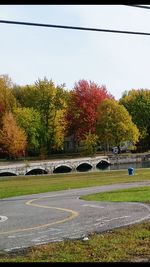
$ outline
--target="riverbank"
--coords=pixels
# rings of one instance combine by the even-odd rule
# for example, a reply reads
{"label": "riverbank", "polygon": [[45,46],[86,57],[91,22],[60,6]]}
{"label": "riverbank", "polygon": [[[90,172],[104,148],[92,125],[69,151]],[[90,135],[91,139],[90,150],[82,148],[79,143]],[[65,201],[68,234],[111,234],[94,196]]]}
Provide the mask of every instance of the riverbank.
{"label": "riverbank", "polygon": [[143,153],[141,154],[130,154],[124,155],[120,154],[110,155],[108,157],[111,164],[116,164],[131,163],[145,162],[149,162],[150,160],[150,153]]}
{"label": "riverbank", "polygon": [[[110,153],[98,153],[94,156],[90,157],[91,156],[84,157],[86,159],[99,157],[103,157],[110,160],[111,164],[120,163],[140,162],[145,161],[150,161],[150,152],[139,153],[131,154],[133,153],[114,154]],[[70,160],[79,159],[77,160],[83,159],[83,157],[82,155],[76,154],[70,154],[68,155],[64,154],[59,154],[57,155],[53,155],[50,157],[46,159],[41,159],[33,157],[29,157],[13,160],[0,159],[0,166],[3,165],[19,164],[23,164],[28,162],[31,163],[48,162],[53,161],[51,162],[62,160]]]}

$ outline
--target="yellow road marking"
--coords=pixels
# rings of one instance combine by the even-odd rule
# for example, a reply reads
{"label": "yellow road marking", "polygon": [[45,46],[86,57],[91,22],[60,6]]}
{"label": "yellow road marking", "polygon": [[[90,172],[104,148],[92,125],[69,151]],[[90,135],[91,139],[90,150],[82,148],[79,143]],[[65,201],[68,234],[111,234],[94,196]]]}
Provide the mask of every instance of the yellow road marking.
{"label": "yellow road marking", "polygon": [[0,235],[5,234],[15,233],[19,232],[23,232],[31,230],[39,229],[42,228],[56,224],[59,224],[73,219],[79,215],[79,213],[73,210],[69,209],[61,208],[57,207],[53,207],[49,206],[41,205],[33,203],[33,202],[38,200],[41,199],[45,198],[49,198],[48,196],[46,197],[42,197],[28,201],[25,204],[27,205],[39,207],[51,209],[55,209],[68,212],[72,214],[71,215],[64,219],[49,223],[41,225],[39,225],[34,227],[19,229],[6,231],[4,232],[0,232]]}

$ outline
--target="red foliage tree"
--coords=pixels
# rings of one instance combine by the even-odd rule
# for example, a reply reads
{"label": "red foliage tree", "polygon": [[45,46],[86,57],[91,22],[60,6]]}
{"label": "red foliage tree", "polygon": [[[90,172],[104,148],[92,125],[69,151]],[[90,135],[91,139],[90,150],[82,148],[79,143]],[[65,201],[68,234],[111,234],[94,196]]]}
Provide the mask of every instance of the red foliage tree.
{"label": "red foliage tree", "polygon": [[68,107],[66,115],[67,127],[67,136],[73,135],[75,140],[77,141],[82,140],[84,140],[86,134],[90,132],[95,133],[96,128],[95,130],[97,115],[97,109],[100,104],[103,100],[107,98],[111,99],[115,97],[108,93],[106,87],[104,86],[100,86],[93,82],[84,80],[81,80],[77,83],[75,83],[74,89],[71,91],[70,96]]}

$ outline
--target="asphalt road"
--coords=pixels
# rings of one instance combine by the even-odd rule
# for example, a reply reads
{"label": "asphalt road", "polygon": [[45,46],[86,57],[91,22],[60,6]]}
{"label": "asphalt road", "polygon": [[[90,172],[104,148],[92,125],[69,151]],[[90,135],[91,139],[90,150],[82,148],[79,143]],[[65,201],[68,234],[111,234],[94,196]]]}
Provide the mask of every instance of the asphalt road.
{"label": "asphalt road", "polygon": [[141,222],[145,220],[150,220],[150,205],[141,203],[121,202],[106,202],[86,201],[79,199],[79,196],[93,193],[125,188],[129,188],[139,186],[150,186],[150,181],[143,182],[139,182],[120,184],[86,188],[82,189],[77,189],[65,190],[57,192],[44,193],[4,199],[0,199],[0,251],[11,251],[42,244],[70,239],[79,239],[89,235],[91,232],[101,232],[115,228]]}

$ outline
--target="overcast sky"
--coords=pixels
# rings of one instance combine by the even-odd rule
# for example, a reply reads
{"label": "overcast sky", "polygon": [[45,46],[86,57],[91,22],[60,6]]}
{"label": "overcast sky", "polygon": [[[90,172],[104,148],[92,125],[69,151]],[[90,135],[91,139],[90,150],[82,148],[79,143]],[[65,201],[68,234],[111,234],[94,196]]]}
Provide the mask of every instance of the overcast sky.
{"label": "overcast sky", "polygon": [[[14,25],[0,23],[0,74],[8,74],[14,83],[21,85],[30,84],[34,83],[39,78],[43,80],[44,76],[54,81],[55,85],[66,84],[66,88],[73,89],[74,83],[82,79],[90,80],[100,85],[105,85],[107,89],[116,99],[120,98],[125,90],[145,88],[150,88],[150,36],[131,35],[110,33],[72,30]],[[13,20],[42,23],[87,27],[122,30],[150,32],[150,10],[130,7],[122,5],[0,5],[0,20]]]}

